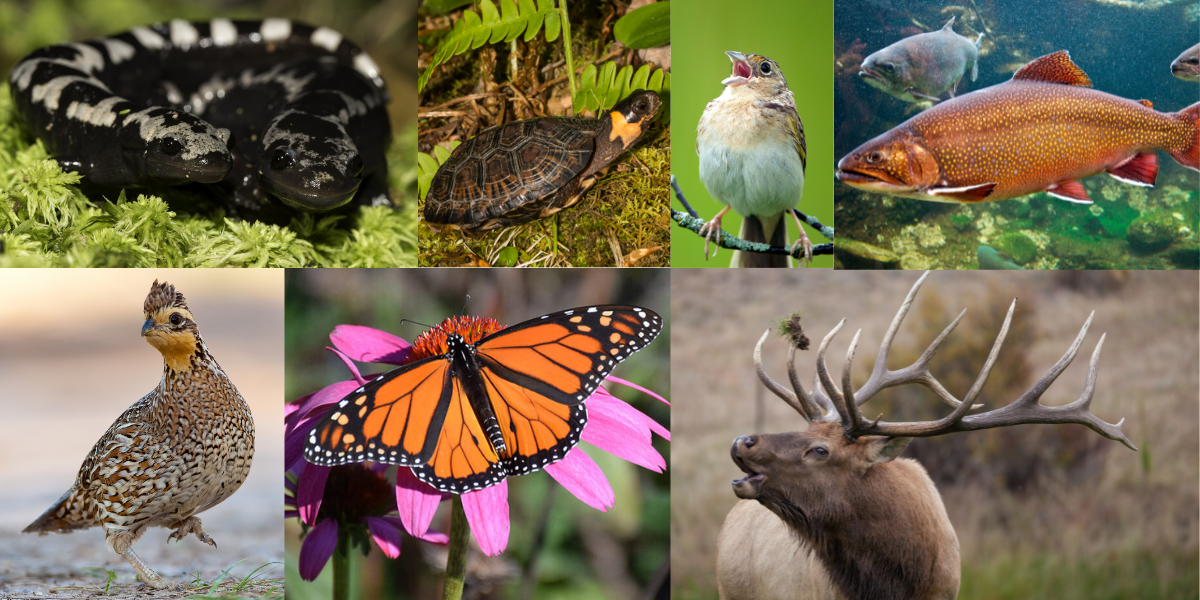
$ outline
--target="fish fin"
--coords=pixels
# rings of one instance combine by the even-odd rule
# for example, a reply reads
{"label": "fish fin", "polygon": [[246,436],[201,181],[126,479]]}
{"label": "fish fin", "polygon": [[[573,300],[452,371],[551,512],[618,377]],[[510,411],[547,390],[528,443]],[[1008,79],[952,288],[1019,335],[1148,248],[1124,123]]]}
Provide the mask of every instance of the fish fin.
{"label": "fish fin", "polygon": [[943,26],[942,31],[953,31],[952,26],[956,19],[956,15],[952,15],[951,19]]}
{"label": "fish fin", "polygon": [[971,73],[971,81],[974,82],[977,80],[978,70],[978,59],[972,66]]}
{"label": "fish fin", "polygon": [[981,41],[984,36],[984,32],[980,32],[975,43],[975,45],[977,49],[981,49]]}
{"label": "fish fin", "polygon": [[1091,204],[1092,202],[1086,190],[1078,180],[1069,180],[1055,184],[1045,191],[1050,195],[1073,203],[1084,204]]}
{"label": "fish fin", "polygon": [[1193,125],[1190,147],[1182,150],[1168,150],[1169,154],[1180,164],[1194,170],[1200,170],[1200,103],[1196,103],[1174,114],[1187,120]]}
{"label": "fish fin", "polygon": [[1014,73],[1012,80],[1033,81],[1038,81],[1086,87],[1092,87],[1092,83],[1084,71],[1080,68],[1070,59],[1068,51],[1060,50],[1034,60],[1022,67]]}
{"label": "fish fin", "polygon": [[[935,104],[941,101],[938,97],[931,96],[917,91],[911,87],[906,90],[908,94],[909,94],[915,98],[918,98],[928,100]],[[950,95],[953,97],[953,94]]]}
{"label": "fish fin", "polygon": [[998,184],[993,182],[971,186],[952,188],[945,187],[941,188],[931,188],[927,190],[929,194],[936,196],[942,196],[959,202],[968,203],[975,203],[980,202],[986,199]]}
{"label": "fish fin", "polygon": [[1137,102],[1149,108],[1153,108],[1153,104],[1150,100],[1142,99]]}
{"label": "fish fin", "polygon": [[1153,150],[1135,155],[1121,164],[1110,167],[1107,171],[1111,176],[1121,181],[1135,185],[1149,187],[1154,187],[1159,168],[1157,153]]}

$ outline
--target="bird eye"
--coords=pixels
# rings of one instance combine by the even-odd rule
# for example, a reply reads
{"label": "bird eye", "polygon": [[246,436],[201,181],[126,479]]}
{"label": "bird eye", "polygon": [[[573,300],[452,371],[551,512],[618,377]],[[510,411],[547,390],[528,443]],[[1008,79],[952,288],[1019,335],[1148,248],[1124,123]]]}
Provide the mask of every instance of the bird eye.
{"label": "bird eye", "polygon": [[867,162],[873,164],[881,162],[883,158],[881,152],[875,151],[868,154],[867,158]]}
{"label": "bird eye", "polygon": [[168,156],[176,156],[182,149],[181,143],[172,137],[168,137],[163,140],[161,146],[162,152]]}
{"label": "bird eye", "polygon": [[178,326],[183,322],[183,319],[179,313],[173,313],[170,318],[171,325]]}
{"label": "bird eye", "polygon": [[760,72],[765,75],[769,75],[772,71],[771,64],[768,62],[763,62],[760,67]]}

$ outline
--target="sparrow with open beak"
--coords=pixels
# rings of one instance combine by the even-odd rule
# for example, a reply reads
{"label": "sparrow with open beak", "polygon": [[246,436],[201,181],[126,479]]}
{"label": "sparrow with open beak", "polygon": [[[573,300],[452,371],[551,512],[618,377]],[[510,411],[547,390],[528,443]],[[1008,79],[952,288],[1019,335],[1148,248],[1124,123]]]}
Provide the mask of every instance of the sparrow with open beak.
{"label": "sparrow with open beak", "polygon": [[[793,96],[777,64],[765,56],[728,51],[734,67],[732,74],[721,82],[726,86],[720,97],[709,102],[699,122],[697,140],[700,176],[711,196],[727,205],[699,231],[706,239],[705,254],[709,243],[720,230],[721,218],[731,209],[743,217],[739,238],[749,241],[787,247],[786,212],[797,206],[802,196],[806,163],[806,145],[803,124],[798,114]],[[791,259],[782,255],[735,252],[731,267],[788,267]],[[792,213],[799,227],[799,241],[804,251],[803,267],[812,259],[812,245],[797,217]]]}

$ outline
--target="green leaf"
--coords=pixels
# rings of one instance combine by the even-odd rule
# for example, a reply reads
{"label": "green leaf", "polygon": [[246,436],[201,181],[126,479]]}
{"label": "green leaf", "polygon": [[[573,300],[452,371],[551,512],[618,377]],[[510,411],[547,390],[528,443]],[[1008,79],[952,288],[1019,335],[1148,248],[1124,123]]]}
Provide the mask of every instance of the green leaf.
{"label": "green leaf", "polygon": [[418,168],[418,191],[419,197],[423,200],[427,193],[433,179],[441,165],[451,156],[452,150],[458,147],[462,143],[459,141],[452,141],[450,151],[440,146],[435,146],[434,151],[434,157],[422,152],[417,154]]}
{"label": "green leaf", "polygon": [[448,61],[453,57],[484,45],[512,41],[524,34],[525,41],[531,40],[544,27],[546,40],[554,43],[561,31],[561,25],[554,0],[518,0],[498,0],[499,6],[492,0],[481,0],[478,12],[468,9],[462,13],[434,51],[429,67],[418,78],[418,90],[422,92],[435,69]]}
{"label": "green leaf", "polygon": [[427,0],[422,6],[428,13],[436,15],[443,15],[462,7],[472,4],[472,0]]}
{"label": "green leaf", "polygon": [[660,69],[654,69],[649,65],[644,65],[635,72],[631,66],[622,67],[618,72],[615,62],[611,61],[600,66],[588,65],[580,75],[578,93],[572,100],[573,113],[577,114],[585,110],[595,111],[611,108],[638,89],[646,89],[656,91],[665,102],[659,113],[664,120],[670,118],[667,108],[670,74]]}
{"label": "green leaf", "polygon": [[652,48],[665,45],[670,43],[670,1],[665,1],[646,5],[631,12],[620,18],[614,26],[613,32],[616,39],[629,48],[638,49]]}

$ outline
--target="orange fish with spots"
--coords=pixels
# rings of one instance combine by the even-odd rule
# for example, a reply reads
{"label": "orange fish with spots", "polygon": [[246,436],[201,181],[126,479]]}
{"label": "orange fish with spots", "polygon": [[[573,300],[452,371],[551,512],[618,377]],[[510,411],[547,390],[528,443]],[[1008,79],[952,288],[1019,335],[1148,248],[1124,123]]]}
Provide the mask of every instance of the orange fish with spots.
{"label": "orange fish with spots", "polygon": [[1079,179],[1103,172],[1133,185],[1153,186],[1159,169],[1157,150],[1164,150],[1184,166],[1200,171],[1200,102],[1174,114],[1155,111],[1148,100],[1137,102],[1091,89],[1091,81],[1063,50],[1032,61],[1016,72],[1011,80],[940,103],[866,143],[839,161],[837,176],[844,183],[863,190],[931,201],[972,203],[1007,199],[1042,191],[1077,204],[1091,202]]}

